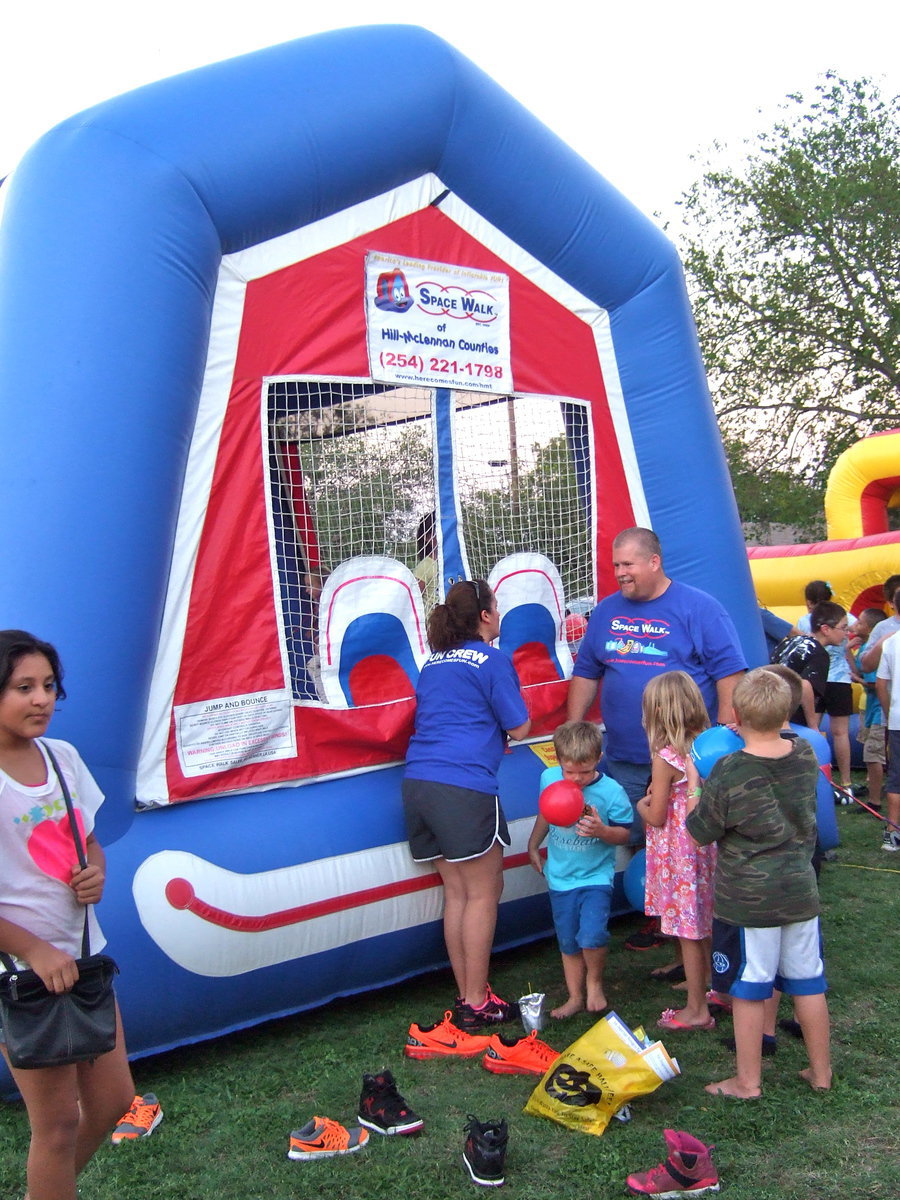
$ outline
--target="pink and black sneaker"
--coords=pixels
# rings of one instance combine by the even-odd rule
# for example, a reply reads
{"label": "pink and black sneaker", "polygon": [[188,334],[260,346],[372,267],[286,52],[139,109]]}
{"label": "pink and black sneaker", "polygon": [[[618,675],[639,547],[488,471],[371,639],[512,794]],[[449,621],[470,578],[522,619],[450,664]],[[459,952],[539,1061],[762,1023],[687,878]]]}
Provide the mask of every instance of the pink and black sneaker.
{"label": "pink and black sneaker", "polygon": [[718,1173],[711,1159],[711,1152],[715,1147],[708,1147],[698,1139],[685,1132],[666,1129],[663,1134],[670,1153],[666,1161],[647,1171],[629,1175],[625,1183],[632,1194],[654,1198],[654,1200],[669,1200],[719,1191]]}
{"label": "pink and black sneaker", "polygon": [[518,1004],[505,1001],[494,994],[488,984],[484,1002],[476,1007],[466,1004],[461,998],[457,998],[453,1012],[453,1023],[460,1029],[469,1032],[513,1020],[521,1016]]}

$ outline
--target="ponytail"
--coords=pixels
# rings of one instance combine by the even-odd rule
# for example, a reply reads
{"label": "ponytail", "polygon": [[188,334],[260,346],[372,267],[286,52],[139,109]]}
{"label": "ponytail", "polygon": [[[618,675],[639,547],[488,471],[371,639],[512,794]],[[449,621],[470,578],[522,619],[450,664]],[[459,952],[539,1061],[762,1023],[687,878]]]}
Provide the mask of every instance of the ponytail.
{"label": "ponytail", "polygon": [[469,641],[480,639],[481,615],[483,611],[489,611],[493,600],[493,592],[485,580],[460,580],[448,590],[445,603],[435,605],[427,621],[428,641],[433,651],[446,651]]}

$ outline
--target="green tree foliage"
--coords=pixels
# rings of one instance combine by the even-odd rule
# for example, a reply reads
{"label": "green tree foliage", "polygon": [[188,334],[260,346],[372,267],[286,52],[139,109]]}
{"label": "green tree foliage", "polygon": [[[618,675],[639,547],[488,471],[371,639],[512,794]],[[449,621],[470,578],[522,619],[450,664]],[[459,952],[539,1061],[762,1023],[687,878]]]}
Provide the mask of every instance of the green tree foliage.
{"label": "green tree foliage", "polygon": [[485,576],[503,556],[520,551],[532,551],[546,555],[561,572],[566,598],[593,594],[593,586],[590,526],[578,490],[573,457],[564,433],[551,438],[546,444],[534,447],[533,467],[518,470],[514,484],[491,488],[480,488],[462,501],[462,522],[472,573]]}
{"label": "green tree foliage", "polygon": [[[821,480],[805,478],[799,471],[753,465],[744,443],[726,438],[725,447],[738,508],[748,543],[768,544],[775,532],[777,543],[785,540],[818,541],[825,538],[824,487]],[[772,525],[790,527],[791,534],[772,529]]]}
{"label": "green tree foliage", "polygon": [[788,96],[781,121],[759,135],[739,169],[709,167],[681,200],[685,224],[682,245],[700,337],[719,421],[726,439],[740,441],[751,470],[798,470],[821,481],[838,453],[863,435],[896,426],[900,381],[900,99],[884,99],[869,79],[851,82],[828,73],[810,98]]}
{"label": "green tree foliage", "polygon": [[430,429],[422,422],[374,427],[368,425],[363,406],[348,404],[314,412],[317,424],[313,435],[302,429],[300,443],[304,491],[311,505],[323,570],[326,574],[346,558],[362,554],[389,555],[415,565],[415,529],[420,518],[435,507]]}

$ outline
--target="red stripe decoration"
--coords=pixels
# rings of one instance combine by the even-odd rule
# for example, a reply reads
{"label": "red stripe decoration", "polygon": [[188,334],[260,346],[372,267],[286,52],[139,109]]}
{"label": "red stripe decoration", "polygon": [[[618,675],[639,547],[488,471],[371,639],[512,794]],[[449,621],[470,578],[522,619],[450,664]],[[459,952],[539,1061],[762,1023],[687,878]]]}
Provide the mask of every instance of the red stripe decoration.
{"label": "red stripe decoration", "polygon": [[[193,886],[188,880],[178,877],[172,879],[165,885],[165,897],[174,909],[190,912],[211,924],[240,932],[265,932],[389,899],[424,891],[441,885],[440,876],[435,872],[430,875],[419,876],[317,901],[268,914],[251,916],[228,912],[197,897]],[[529,857],[526,852],[507,856],[502,864],[505,871],[529,864]]]}

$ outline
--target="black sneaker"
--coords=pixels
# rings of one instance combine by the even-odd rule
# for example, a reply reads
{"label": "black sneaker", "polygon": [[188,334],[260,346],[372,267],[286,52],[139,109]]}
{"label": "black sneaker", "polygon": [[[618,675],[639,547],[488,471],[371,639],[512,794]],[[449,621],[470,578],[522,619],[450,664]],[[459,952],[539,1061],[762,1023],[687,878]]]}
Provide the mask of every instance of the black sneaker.
{"label": "black sneaker", "polygon": [[793,1037],[803,1040],[803,1032],[799,1022],[792,1018],[785,1018],[778,1021],[779,1028]]}
{"label": "black sneaker", "polygon": [[463,1157],[464,1163],[473,1182],[482,1186],[499,1186],[505,1183],[504,1168],[508,1137],[508,1130],[506,1121],[482,1123],[470,1113],[465,1127],[466,1135]]}
{"label": "black sneaker", "polygon": [[398,1090],[392,1072],[385,1070],[377,1075],[364,1074],[359,1106],[358,1119],[360,1124],[373,1131],[383,1135],[405,1135],[415,1133],[423,1127],[423,1121],[409,1106]]}
{"label": "black sneaker", "polygon": [[[774,1056],[777,1052],[777,1040],[775,1036],[762,1034],[762,1047],[761,1052],[763,1057],[767,1057]],[[733,1053],[736,1051],[736,1041],[734,1037],[720,1039],[720,1044]]]}
{"label": "black sneaker", "polygon": [[504,1001],[488,988],[485,1004],[475,1009],[457,997],[453,1012],[453,1025],[466,1032],[470,1032],[519,1018],[521,1014],[518,1003]]}
{"label": "black sneaker", "polygon": [[639,930],[627,937],[624,942],[624,948],[635,951],[646,951],[665,944],[671,940],[660,933],[659,920],[654,917]]}

